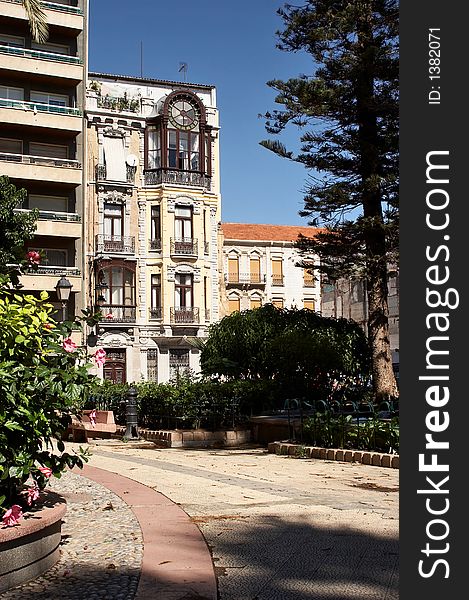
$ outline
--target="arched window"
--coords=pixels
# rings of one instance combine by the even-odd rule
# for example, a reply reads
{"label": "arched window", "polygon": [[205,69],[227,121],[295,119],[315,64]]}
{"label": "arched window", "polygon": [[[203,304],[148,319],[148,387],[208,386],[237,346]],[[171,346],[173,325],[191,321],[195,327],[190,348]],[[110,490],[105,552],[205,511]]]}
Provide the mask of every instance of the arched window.
{"label": "arched window", "polygon": [[210,128],[206,123],[205,109],[203,104],[197,96],[188,90],[179,90],[169,94],[164,103],[162,113],[155,117],[149,118],[147,122],[145,144],[145,179],[147,184],[158,183],[180,183],[197,185],[203,182],[203,176],[211,177]]}

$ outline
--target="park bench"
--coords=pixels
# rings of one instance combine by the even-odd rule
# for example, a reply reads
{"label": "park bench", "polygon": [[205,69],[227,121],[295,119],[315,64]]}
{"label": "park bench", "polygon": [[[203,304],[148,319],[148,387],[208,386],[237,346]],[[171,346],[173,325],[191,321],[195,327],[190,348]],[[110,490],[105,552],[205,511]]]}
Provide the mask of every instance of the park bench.
{"label": "park bench", "polygon": [[73,416],[72,421],[67,431],[67,436],[71,435],[74,442],[87,441],[88,438],[110,438],[117,430],[117,426],[115,422],[113,411],[96,410],[95,423],[90,418],[90,414],[93,410],[83,410],[81,417]]}

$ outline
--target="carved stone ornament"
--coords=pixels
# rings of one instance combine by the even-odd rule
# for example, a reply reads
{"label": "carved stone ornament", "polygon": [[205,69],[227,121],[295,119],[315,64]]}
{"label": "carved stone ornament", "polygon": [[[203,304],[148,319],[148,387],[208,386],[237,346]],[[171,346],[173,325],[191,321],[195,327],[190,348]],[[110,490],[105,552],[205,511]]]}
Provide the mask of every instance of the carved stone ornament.
{"label": "carved stone ornament", "polygon": [[107,137],[120,138],[124,138],[125,136],[125,131],[121,129],[112,127],[106,127],[103,132],[103,135]]}

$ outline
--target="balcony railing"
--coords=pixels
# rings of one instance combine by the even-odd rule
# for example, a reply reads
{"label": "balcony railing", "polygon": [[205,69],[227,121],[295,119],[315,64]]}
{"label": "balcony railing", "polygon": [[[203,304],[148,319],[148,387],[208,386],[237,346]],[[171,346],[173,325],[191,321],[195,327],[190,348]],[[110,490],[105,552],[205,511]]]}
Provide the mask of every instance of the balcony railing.
{"label": "balcony railing", "polygon": [[188,256],[186,255],[197,256],[198,254],[198,243],[197,239],[191,238],[170,238],[170,251],[171,255],[181,255]]}
{"label": "balcony railing", "polygon": [[81,116],[82,112],[78,108],[34,102],[27,102],[29,101],[0,98],[0,108],[9,108],[42,112],[60,115],[73,116]]}
{"label": "balcony railing", "polygon": [[134,323],[136,320],[136,306],[112,305],[105,305],[99,307],[102,314],[101,322],[112,323]]}
{"label": "balcony railing", "polygon": [[170,184],[197,187],[202,187],[207,189],[211,189],[211,178],[200,172],[186,171],[163,168],[144,171],[144,177],[145,185],[152,186],[150,185]]}
{"label": "balcony railing", "polygon": [[149,314],[151,320],[161,320],[163,315],[162,307],[159,307],[155,308],[151,308],[150,307]]}
{"label": "balcony railing", "polygon": [[284,276],[282,275],[272,275],[272,285],[275,286],[283,286],[284,284]]}
{"label": "balcony railing", "polygon": [[150,249],[153,250],[160,251],[162,247],[162,240],[160,239],[151,239],[150,242]]}
{"label": "balcony railing", "polygon": [[186,355],[182,356],[172,356],[170,355],[169,361],[169,365],[171,369],[176,369],[187,368],[187,370],[190,366],[189,358],[189,354],[187,352],[187,357]]}
{"label": "balcony railing", "polygon": [[[43,0],[41,3],[42,7],[48,9],[63,12],[78,14],[82,14],[82,9],[75,6],[72,6],[68,4],[58,2],[46,1]],[[6,0],[4,1],[18,4],[22,4],[24,0]]]}
{"label": "balcony railing", "polygon": [[[38,210],[38,220],[56,221],[71,222],[81,222],[81,216],[77,213],[62,212],[52,211]],[[32,211],[29,209],[15,209],[14,212],[21,212],[28,213]]]}
{"label": "balcony railing", "polygon": [[48,265],[39,265],[37,269],[29,271],[25,274],[30,275],[51,275],[80,276],[81,272],[79,268],[73,267],[58,266]]}
{"label": "balcony railing", "polygon": [[81,58],[65,54],[48,52],[13,46],[8,46],[0,44],[0,53],[28,58],[58,62],[70,64],[82,64]]}
{"label": "balcony railing", "polygon": [[135,254],[135,236],[104,235],[98,234],[96,237],[96,251],[99,253],[116,253]]}
{"label": "balcony railing", "polygon": [[170,317],[171,323],[180,324],[190,324],[199,323],[199,308],[189,307],[171,307],[170,312]]}
{"label": "balcony railing", "polygon": [[43,166],[61,167],[75,169],[81,169],[81,164],[76,160],[56,158],[51,157],[28,155],[23,154],[5,153],[1,152],[0,155],[0,160],[3,161],[27,164],[37,164]]}
{"label": "balcony railing", "polygon": [[[96,181],[107,181],[107,170],[105,164],[97,164],[95,172]],[[128,165],[126,165],[126,183],[135,183],[135,172],[136,172],[135,168]]]}
{"label": "balcony railing", "polygon": [[242,284],[261,285],[265,285],[266,281],[266,278],[265,274],[253,273],[242,273],[234,272],[225,274],[225,282],[233,284]]}

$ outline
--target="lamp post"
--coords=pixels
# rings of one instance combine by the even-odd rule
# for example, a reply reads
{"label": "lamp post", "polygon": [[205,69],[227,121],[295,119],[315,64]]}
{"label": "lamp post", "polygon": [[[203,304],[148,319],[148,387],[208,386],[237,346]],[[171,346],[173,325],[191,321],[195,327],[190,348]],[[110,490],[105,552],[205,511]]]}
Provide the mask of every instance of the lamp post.
{"label": "lamp post", "polygon": [[64,322],[66,319],[66,308],[70,295],[71,290],[73,286],[70,281],[65,278],[65,276],[62,276],[57,283],[55,287],[58,299],[61,303],[62,307],[62,321]]}

